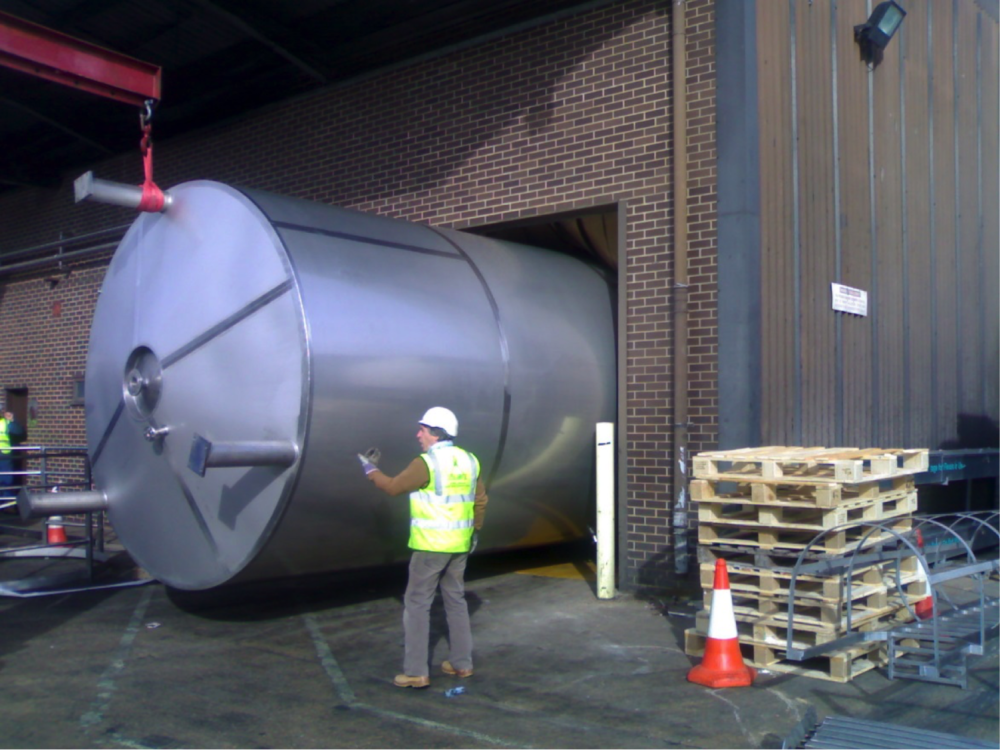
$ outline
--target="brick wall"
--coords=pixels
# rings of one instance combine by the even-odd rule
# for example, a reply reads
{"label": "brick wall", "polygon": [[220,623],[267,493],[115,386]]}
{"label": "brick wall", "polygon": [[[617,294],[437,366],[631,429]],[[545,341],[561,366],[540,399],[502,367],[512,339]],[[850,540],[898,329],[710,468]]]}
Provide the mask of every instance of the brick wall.
{"label": "brick wall", "polygon": [[[156,180],[163,187],[193,179],[212,179],[435,225],[466,227],[626,201],[627,241],[623,271],[627,274],[628,544],[630,564],[621,581],[626,587],[665,585],[669,578],[671,475],[671,218],[671,3],[630,1],[617,3],[261,111],[252,117],[156,145]],[[35,440],[82,440],[82,410],[65,405],[66,379],[84,367],[89,322],[101,269],[87,268],[74,272],[50,290],[43,274],[5,284],[0,302],[0,385],[25,386],[44,400]],[[712,0],[689,0],[687,5],[691,276],[690,281],[692,450],[714,443],[716,424],[714,81]],[[73,205],[68,184],[58,194],[27,190],[0,196],[0,251],[53,240],[60,231],[76,234],[129,221],[129,213],[105,206]],[[138,153],[96,166],[98,177],[133,183],[142,181]],[[55,299],[62,300],[61,317],[51,316]]]}

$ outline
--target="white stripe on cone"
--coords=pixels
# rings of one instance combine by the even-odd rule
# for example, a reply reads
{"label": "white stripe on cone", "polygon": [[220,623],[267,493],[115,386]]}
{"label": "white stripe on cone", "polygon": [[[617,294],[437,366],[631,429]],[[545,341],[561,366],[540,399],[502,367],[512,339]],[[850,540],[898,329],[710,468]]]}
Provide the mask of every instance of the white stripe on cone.
{"label": "white stripe on cone", "polygon": [[737,631],[731,591],[729,588],[713,590],[711,606],[709,617],[708,637],[721,640],[737,639],[738,635]]}

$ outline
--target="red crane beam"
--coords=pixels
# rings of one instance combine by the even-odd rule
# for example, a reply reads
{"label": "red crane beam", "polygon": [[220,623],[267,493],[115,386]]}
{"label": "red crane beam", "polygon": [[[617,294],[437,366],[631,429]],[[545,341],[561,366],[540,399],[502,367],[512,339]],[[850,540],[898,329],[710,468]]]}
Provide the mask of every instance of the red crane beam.
{"label": "red crane beam", "polygon": [[141,106],[149,99],[159,101],[161,94],[161,67],[102,48],[0,11],[0,65],[8,67],[105,97]]}

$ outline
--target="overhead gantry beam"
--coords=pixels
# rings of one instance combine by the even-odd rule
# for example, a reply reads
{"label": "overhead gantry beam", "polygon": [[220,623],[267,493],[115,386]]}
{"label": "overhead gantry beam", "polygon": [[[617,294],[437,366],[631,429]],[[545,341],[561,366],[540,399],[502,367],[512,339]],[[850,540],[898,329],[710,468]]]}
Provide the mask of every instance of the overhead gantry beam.
{"label": "overhead gantry beam", "polygon": [[150,99],[157,101],[161,98],[161,68],[157,66],[100,47],[21,19],[0,11],[0,65],[8,67],[105,97],[140,106]]}

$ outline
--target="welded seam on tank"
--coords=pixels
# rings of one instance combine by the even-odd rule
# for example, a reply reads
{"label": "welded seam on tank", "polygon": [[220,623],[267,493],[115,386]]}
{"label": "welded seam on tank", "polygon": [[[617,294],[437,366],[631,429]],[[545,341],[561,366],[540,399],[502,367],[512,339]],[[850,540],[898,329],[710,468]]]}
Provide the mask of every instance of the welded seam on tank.
{"label": "welded seam on tank", "polygon": [[80,724],[84,727],[94,726],[104,720],[104,714],[108,708],[117,688],[115,680],[123,672],[134,641],[151,600],[153,590],[148,588],[143,592],[109,665],[99,679],[97,685],[99,690],[97,698],[91,703],[89,710],[80,717]]}
{"label": "welded seam on tank", "polygon": [[452,253],[430,248],[385,240],[333,230],[281,221],[275,221],[271,224],[277,228],[315,234],[362,243],[438,256],[456,260],[461,259]]}
{"label": "welded seam on tank", "polygon": [[293,288],[294,284],[293,280],[289,278],[249,303],[235,313],[196,337],[161,360],[161,368],[165,369],[181,360],[248,317]]}
{"label": "welded seam on tank", "polygon": [[95,466],[103,451],[125,407],[124,400],[120,400],[116,409],[102,435],[93,455],[90,460],[91,468]]}
{"label": "welded seam on tank", "polygon": [[[198,336],[161,360],[161,368],[166,368],[182,359],[293,288],[294,284],[292,278],[285,281],[260,296],[235,313]],[[124,409],[124,401],[120,401],[116,409],[103,433],[91,459],[91,466],[96,465]]]}
{"label": "welded seam on tank", "polygon": [[493,294],[485,278],[479,268],[463,249],[446,235],[432,227],[427,228],[452,245],[469,266],[479,281],[492,310],[497,328],[503,366],[503,376],[504,398],[501,427],[496,456],[488,478],[485,482],[487,489],[491,486],[501,463],[506,443],[509,426],[511,405],[509,347],[508,342],[501,318],[499,307]]}

